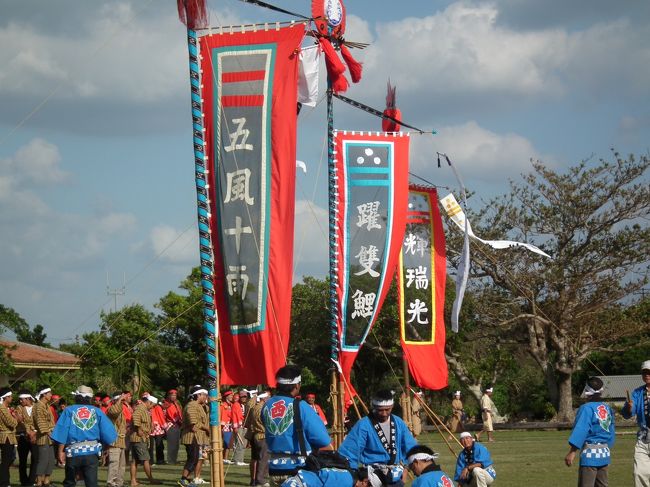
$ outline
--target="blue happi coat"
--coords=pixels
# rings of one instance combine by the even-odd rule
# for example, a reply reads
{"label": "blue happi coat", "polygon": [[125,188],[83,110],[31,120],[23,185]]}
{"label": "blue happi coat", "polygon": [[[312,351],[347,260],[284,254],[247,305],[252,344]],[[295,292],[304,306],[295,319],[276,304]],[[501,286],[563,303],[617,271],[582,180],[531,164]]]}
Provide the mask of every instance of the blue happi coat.
{"label": "blue happi coat", "polygon": [[291,477],[281,484],[281,487],[352,487],[354,484],[354,480],[350,472],[345,470],[325,468],[315,472],[304,470],[299,470],[296,476]]}
{"label": "blue happi coat", "polygon": [[[351,468],[356,469],[359,465],[390,464],[390,456],[384,447],[378,435],[370,418],[366,416],[358,421],[351,430],[339,448],[339,453],[348,458]],[[395,430],[396,436],[392,441],[396,443],[397,451],[393,464],[405,463],[407,451],[418,444],[402,419],[391,414],[390,419],[395,422]]]}
{"label": "blue happi coat", "polygon": [[626,419],[636,416],[637,423],[640,429],[643,430],[647,428],[646,420],[644,410],[644,391],[647,386],[643,385],[633,390],[631,397],[633,403],[633,407],[631,411],[624,407],[623,406],[622,412],[622,416]]}
{"label": "blue happi coat", "polygon": [[[277,395],[269,399],[263,407],[261,416],[265,426],[266,441],[270,454],[269,467],[270,473],[280,475],[286,472],[291,472],[305,466],[305,460],[300,454],[300,447],[297,436],[294,432],[294,413],[293,409],[294,397]],[[303,426],[303,433],[307,453],[329,445],[331,440],[323,423],[317,413],[304,401],[299,401],[299,409]]]}
{"label": "blue happi coat", "polygon": [[85,404],[74,404],[65,408],[61,414],[51,435],[53,440],[65,446],[66,457],[73,457],[93,454],[97,455],[101,454],[101,444],[113,444],[117,438],[117,432],[112,422],[99,408]]}
{"label": "blue happi coat", "polygon": [[467,480],[461,481],[460,476],[463,469],[468,465],[474,463],[480,463],[485,470],[494,478],[496,478],[496,472],[493,466],[493,462],[490,454],[486,447],[477,442],[473,442],[472,446],[473,458],[472,462],[467,462],[465,450],[461,451],[458,457],[456,467],[454,479],[455,480],[462,483],[469,483],[471,477]]}
{"label": "blue happi coat", "polygon": [[577,412],[572,432],[568,440],[569,444],[581,451],[580,460],[580,466],[593,467],[601,467],[610,464],[610,449],[615,443],[615,432],[614,417],[611,409],[607,404],[600,402],[589,402],[582,405]]}
{"label": "blue happi coat", "polygon": [[438,468],[434,469],[430,467],[423,471],[421,475],[415,479],[411,485],[411,487],[454,487],[452,479],[441,470]]}

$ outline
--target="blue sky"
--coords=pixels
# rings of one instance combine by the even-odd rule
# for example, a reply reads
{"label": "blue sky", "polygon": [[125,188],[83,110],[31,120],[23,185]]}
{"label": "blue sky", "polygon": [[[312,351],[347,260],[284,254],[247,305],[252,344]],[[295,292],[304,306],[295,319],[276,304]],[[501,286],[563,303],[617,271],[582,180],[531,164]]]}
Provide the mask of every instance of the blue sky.
{"label": "blue sky", "polygon": [[[111,288],[121,287],[123,273],[127,279],[126,296],[119,296],[119,305],[138,302],[150,307],[181,280],[198,261],[187,57],[184,28],[177,20],[175,1],[0,1],[0,303],[15,309],[31,324],[42,324],[52,344],[69,343],[78,335],[97,328],[99,311],[111,308],[113,301],[106,293],[106,276],[109,272]],[[540,159],[558,170],[588,158],[608,157],[611,146],[623,153],[648,153],[650,139],[650,3],[633,0],[526,1],[522,0],[436,2],[421,0],[347,0],[347,38],[372,44],[356,56],[364,62],[364,78],[347,96],[382,109],[388,77],[398,88],[398,104],[406,121],[421,128],[438,130],[437,136],[412,136],[412,171],[440,185],[454,185],[449,169],[437,169],[435,151],[447,152],[479,200],[507,191],[507,182],[530,170],[529,159]],[[299,173],[296,199],[295,278],[326,273],[326,244],[322,230],[326,215],[326,164],[324,153],[325,112],[324,103],[300,113],[298,158],[308,163],[308,174]],[[209,0],[212,26],[288,19],[234,0]],[[343,129],[378,130],[381,122],[337,102],[335,106],[336,127]],[[278,0],[277,6],[307,14],[311,1]]]}

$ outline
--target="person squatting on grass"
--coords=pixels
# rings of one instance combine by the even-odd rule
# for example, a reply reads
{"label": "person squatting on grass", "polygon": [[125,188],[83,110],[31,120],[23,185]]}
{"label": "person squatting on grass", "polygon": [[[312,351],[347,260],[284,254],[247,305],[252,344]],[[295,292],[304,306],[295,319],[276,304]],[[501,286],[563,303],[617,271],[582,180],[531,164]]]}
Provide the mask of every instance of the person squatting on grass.
{"label": "person squatting on grass", "polygon": [[486,447],[474,440],[469,432],[462,432],[460,435],[460,441],[463,446],[463,450],[458,454],[454,479],[461,485],[468,485],[472,487],[485,487],[493,483],[496,477],[496,473],[492,459],[490,454]]}
{"label": "person squatting on grass", "polygon": [[583,394],[589,401],[578,408],[573,429],[568,441],[570,446],[569,452],[565,458],[566,465],[570,467],[574,461],[577,451],[581,451],[578,481],[578,487],[606,487],[608,483],[608,466],[610,462],[610,448],[614,445],[615,437],[614,415],[610,407],[601,401],[601,395],[603,391],[603,381],[597,377],[590,377],[584,389]]}

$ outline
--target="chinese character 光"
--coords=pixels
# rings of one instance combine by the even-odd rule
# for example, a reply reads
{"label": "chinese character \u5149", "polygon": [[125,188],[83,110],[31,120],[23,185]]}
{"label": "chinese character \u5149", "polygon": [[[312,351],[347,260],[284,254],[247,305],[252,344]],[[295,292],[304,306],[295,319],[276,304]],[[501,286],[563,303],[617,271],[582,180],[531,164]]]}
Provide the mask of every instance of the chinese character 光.
{"label": "chinese character \u5149", "polygon": [[406,268],[406,287],[409,288],[414,281],[416,289],[428,289],[429,283],[426,266],[419,266],[416,268]]}
{"label": "chinese character \u5149", "polygon": [[359,276],[367,273],[372,277],[378,277],[380,273],[372,269],[373,264],[381,259],[377,255],[378,251],[377,246],[371,245],[367,248],[363,245],[358,253],[355,257],[359,258],[359,263],[362,267],[362,270],[353,274]]}
{"label": "chinese character \u5149", "polygon": [[406,323],[410,323],[417,320],[417,324],[428,324],[429,322],[428,318],[422,320],[421,315],[423,313],[425,314],[429,312],[424,302],[423,302],[416,298],[415,302],[409,303],[409,308],[406,312],[412,317]]}
{"label": "chinese character \u5149", "polygon": [[372,293],[364,294],[361,290],[357,290],[352,296],[354,303],[354,310],[351,314],[351,318],[362,317],[367,318],[371,316],[373,311],[376,297],[376,293]]}
{"label": "chinese character \u5149", "polygon": [[357,206],[358,212],[358,220],[356,224],[359,227],[367,226],[367,230],[369,231],[375,228],[380,229],[382,228],[378,221],[380,217],[378,210],[380,203],[378,200],[373,202],[365,203]]}
{"label": "chinese character \u5149", "polygon": [[[230,141],[230,146],[224,146],[224,150],[227,152],[230,152],[234,150],[247,150],[251,151],[254,150],[254,146],[251,144],[247,144],[246,142],[250,134],[249,130],[243,128],[246,122],[246,118],[236,118],[231,121],[238,126],[235,132],[229,133]],[[241,136],[241,143],[237,143]]]}
{"label": "chinese character \u5149", "polygon": [[227,181],[227,187],[226,196],[223,203],[228,203],[233,201],[240,200],[245,201],[246,204],[250,205],[254,205],[254,198],[250,196],[250,180],[251,172],[249,168],[226,173]]}
{"label": "chinese character \u5149", "polygon": [[242,301],[245,299],[247,288],[249,281],[249,276],[243,272],[247,271],[246,270],[246,265],[240,266],[228,266],[229,274],[226,275],[227,286],[229,295],[234,296],[238,289],[238,283],[241,282],[241,294],[240,294]]}

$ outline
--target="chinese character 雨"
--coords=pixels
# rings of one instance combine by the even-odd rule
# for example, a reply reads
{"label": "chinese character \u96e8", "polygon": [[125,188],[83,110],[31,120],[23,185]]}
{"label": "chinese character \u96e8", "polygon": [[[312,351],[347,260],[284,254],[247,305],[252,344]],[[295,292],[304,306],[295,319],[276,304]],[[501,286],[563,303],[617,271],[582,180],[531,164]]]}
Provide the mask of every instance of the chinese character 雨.
{"label": "chinese character \u96e8", "polygon": [[[246,122],[246,118],[236,118],[231,121],[238,126],[235,132],[229,133],[230,141],[230,146],[224,146],[224,150],[227,152],[230,152],[234,150],[254,150],[254,146],[251,144],[247,144],[246,142],[250,134],[249,130],[243,128]],[[237,142],[241,136],[242,140],[241,143],[237,144]]]}
{"label": "chinese character \u96e8", "polygon": [[365,294],[360,290],[356,290],[352,297],[354,301],[354,310],[351,314],[351,318],[362,317],[366,318],[371,316],[374,308],[374,304],[376,297],[376,293],[371,293]]}
{"label": "chinese character \u96e8", "polygon": [[355,257],[359,258],[359,263],[363,269],[353,275],[359,276],[368,273],[372,277],[378,277],[380,273],[372,269],[374,262],[378,262],[380,260],[377,256],[378,250],[376,246],[370,245],[369,247],[361,246],[359,253]]}
{"label": "chinese character \u96e8", "polygon": [[414,281],[416,289],[428,289],[429,282],[427,274],[427,267],[421,265],[416,268],[406,268],[406,287],[409,288]]}
{"label": "chinese character \u96e8", "polygon": [[369,231],[375,228],[380,230],[382,227],[378,222],[379,216],[378,210],[380,203],[379,201],[375,201],[362,204],[357,206],[358,212],[358,220],[356,224],[359,227],[367,226],[367,230]]}
{"label": "chinese character \u96e8", "polygon": [[406,323],[410,323],[417,319],[417,324],[428,324],[429,322],[428,318],[423,320],[421,318],[421,314],[424,313],[424,314],[428,313],[425,303],[416,298],[415,302],[409,303],[409,308],[406,312],[412,317]]}
{"label": "chinese character \u96e8", "polygon": [[234,296],[238,289],[238,283],[241,282],[242,284],[241,294],[240,295],[242,300],[244,300],[246,294],[247,288],[249,281],[249,276],[243,272],[247,271],[246,270],[246,265],[240,266],[228,266],[229,274],[226,275],[227,286],[229,295]]}
{"label": "chinese character \u96e8", "polygon": [[250,196],[250,180],[251,172],[249,168],[226,173],[227,181],[227,187],[226,196],[223,203],[228,203],[233,201],[240,200],[245,201],[246,204],[250,205],[254,205],[254,198]]}

